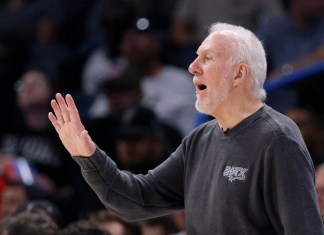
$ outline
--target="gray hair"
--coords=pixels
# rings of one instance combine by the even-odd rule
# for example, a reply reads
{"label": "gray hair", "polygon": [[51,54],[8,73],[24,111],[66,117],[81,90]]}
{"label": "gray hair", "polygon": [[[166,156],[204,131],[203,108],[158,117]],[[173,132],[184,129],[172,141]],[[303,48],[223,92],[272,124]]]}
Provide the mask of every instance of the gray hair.
{"label": "gray hair", "polygon": [[230,50],[230,57],[227,65],[234,65],[240,63],[245,63],[249,66],[250,70],[250,85],[254,93],[255,97],[260,99],[264,101],[266,97],[266,92],[263,86],[266,78],[267,66],[265,51],[263,46],[260,40],[251,31],[244,28],[240,26],[233,25],[225,23],[216,23],[211,25],[209,32],[210,34],[215,33],[223,35],[231,38],[232,39]]}

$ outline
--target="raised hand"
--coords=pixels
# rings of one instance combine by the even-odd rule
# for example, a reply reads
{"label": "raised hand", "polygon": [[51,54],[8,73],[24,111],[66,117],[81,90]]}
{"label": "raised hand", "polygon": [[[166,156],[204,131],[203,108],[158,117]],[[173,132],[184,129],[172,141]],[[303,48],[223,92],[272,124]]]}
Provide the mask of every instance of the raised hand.
{"label": "raised hand", "polygon": [[50,102],[53,109],[54,115],[51,111],[48,115],[49,119],[53,125],[59,136],[63,144],[68,151],[72,156],[77,156],[88,157],[94,154],[96,147],[95,143],[91,139],[87,131],[81,122],[79,113],[77,108],[71,95],[66,95],[65,100],[62,95],[58,93],[56,96],[56,100],[54,99]]}

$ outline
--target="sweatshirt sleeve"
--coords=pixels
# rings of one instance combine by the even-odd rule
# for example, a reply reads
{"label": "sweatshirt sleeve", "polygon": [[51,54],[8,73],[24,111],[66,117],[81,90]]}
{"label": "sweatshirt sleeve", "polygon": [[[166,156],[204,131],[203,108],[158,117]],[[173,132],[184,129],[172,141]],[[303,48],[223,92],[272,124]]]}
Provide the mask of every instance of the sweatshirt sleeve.
{"label": "sweatshirt sleeve", "polygon": [[86,181],[95,192],[104,205],[106,207],[125,219],[132,221],[160,216],[172,213],[183,208],[183,159],[181,155],[181,147],[179,147],[166,161],[156,168],[150,171],[145,175],[134,175],[126,171],[119,170],[114,162],[101,150],[97,148],[95,154],[89,158],[79,157],[74,157],[74,160],[80,165],[82,174]]}
{"label": "sweatshirt sleeve", "polygon": [[265,202],[270,219],[278,234],[297,235],[324,234],[323,230],[323,226],[320,215],[317,200],[314,183],[314,168],[305,145],[297,142],[284,135],[279,135],[269,144],[269,148],[266,155],[264,166],[264,183],[263,187]]}

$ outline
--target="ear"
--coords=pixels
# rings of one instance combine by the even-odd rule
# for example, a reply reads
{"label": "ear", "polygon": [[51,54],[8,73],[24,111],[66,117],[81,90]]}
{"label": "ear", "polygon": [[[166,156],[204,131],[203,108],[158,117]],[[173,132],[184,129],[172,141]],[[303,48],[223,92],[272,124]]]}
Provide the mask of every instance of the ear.
{"label": "ear", "polygon": [[248,65],[244,63],[241,63],[237,65],[236,72],[234,79],[234,84],[232,85],[236,86],[240,84],[245,81],[248,77],[250,72],[249,69]]}

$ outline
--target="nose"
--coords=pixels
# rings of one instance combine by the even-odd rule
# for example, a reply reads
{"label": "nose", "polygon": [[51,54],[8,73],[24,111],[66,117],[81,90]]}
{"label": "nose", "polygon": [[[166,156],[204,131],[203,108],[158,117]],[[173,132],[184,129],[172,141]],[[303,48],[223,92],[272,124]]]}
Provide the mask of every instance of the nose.
{"label": "nose", "polygon": [[198,58],[197,58],[189,65],[188,70],[191,74],[196,75],[202,72],[201,71],[199,64]]}

